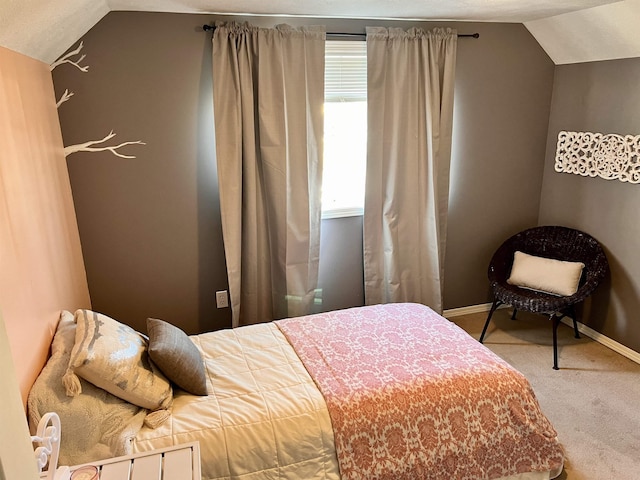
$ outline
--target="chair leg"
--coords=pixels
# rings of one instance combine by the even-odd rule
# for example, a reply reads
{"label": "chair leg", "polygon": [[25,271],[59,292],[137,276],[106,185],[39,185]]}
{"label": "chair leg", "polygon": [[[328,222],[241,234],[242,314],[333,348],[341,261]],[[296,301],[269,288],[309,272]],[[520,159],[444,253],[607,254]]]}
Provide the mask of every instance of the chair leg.
{"label": "chair leg", "polygon": [[502,302],[496,299],[494,299],[482,332],[480,337],[479,342],[482,343],[487,329],[493,314],[498,307],[502,304]]}
{"label": "chair leg", "polygon": [[513,312],[511,318],[511,320],[515,320],[516,318],[517,310],[514,306]]}
{"label": "chair leg", "polygon": [[577,322],[577,317],[574,304],[569,307],[569,316],[572,318],[573,322],[574,332],[576,340],[581,338],[579,332]]}
{"label": "chair leg", "polygon": [[574,335],[576,339],[581,339],[579,332],[577,322],[577,317],[575,309],[573,305],[571,305],[564,310],[560,312],[561,314],[558,319],[558,322],[562,320],[562,318],[567,317],[572,319],[574,331]]}
{"label": "chair leg", "polygon": [[553,359],[554,363],[553,368],[555,370],[559,370],[558,363],[557,338],[557,329],[559,325],[561,317],[558,317],[555,313],[550,315],[550,320],[552,321],[553,329]]}

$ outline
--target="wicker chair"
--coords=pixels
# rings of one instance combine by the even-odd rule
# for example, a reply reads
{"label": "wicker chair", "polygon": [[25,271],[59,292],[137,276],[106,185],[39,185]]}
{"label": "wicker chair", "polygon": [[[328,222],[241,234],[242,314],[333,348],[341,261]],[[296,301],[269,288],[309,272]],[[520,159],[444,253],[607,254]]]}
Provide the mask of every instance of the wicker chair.
{"label": "wicker chair", "polygon": [[[479,341],[482,343],[493,313],[501,304],[513,305],[514,309],[511,319],[515,319],[516,313],[520,310],[547,315],[552,322],[553,334],[553,349],[554,369],[558,370],[557,329],[562,318],[567,317],[572,319],[576,339],[579,338],[575,306],[593,293],[608,271],[608,262],[605,254],[599,243],[589,235],[578,230],[560,226],[540,226],[520,232],[505,241],[493,255],[488,270],[488,276],[494,299],[481,335]],[[575,294],[568,296],[559,296],[518,287],[507,283],[516,250],[532,255],[566,261],[585,263],[578,289]]]}

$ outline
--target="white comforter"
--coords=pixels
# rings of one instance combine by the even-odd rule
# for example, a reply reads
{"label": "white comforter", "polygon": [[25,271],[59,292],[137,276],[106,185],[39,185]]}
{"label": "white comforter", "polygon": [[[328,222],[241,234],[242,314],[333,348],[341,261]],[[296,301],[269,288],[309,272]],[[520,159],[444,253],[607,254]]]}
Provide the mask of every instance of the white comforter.
{"label": "white comforter", "polygon": [[269,479],[340,479],[331,423],[324,399],[292,348],[275,324],[268,323],[229,330],[209,333],[191,337],[202,353],[208,377],[208,397],[199,397],[180,392],[175,397],[170,420],[156,430],[143,427],[133,441],[133,451],[138,452],[196,440],[200,442],[203,479],[217,479],[240,478],[244,480]]}

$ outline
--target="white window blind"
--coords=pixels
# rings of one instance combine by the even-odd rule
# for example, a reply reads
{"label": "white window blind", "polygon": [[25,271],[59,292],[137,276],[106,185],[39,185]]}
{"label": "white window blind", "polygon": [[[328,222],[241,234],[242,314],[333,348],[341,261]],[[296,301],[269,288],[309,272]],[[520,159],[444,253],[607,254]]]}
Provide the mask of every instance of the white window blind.
{"label": "white window blind", "polygon": [[366,66],[367,62],[366,41],[348,41],[328,40],[325,45],[325,102],[366,101],[367,83],[367,71]]}
{"label": "white window blind", "polygon": [[344,41],[330,40],[325,43],[325,99],[324,110],[325,122],[324,145],[324,163],[322,193],[322,204],[323,218],[332,218],[363,214],[366,167],[367,131],[367,68],[366,41]]}

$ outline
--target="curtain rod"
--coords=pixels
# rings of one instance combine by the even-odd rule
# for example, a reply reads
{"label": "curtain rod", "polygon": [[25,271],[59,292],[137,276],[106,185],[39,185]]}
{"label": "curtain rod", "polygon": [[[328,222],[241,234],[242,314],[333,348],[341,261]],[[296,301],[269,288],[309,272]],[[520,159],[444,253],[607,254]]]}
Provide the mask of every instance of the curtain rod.
{"label": "curtain rod", "polygon": [[[327,32],[326,35],[328,37],[349,37],[366,38],[366,33],[349,33],[331,32]],[[457,37],[462,37],[479,38],[480,34],[478,33],[474,33],[472,34],[458,34]],[[206,24],[201,28],[205,31],[211,31],[215,30],[215,26],[210,25]]]}

